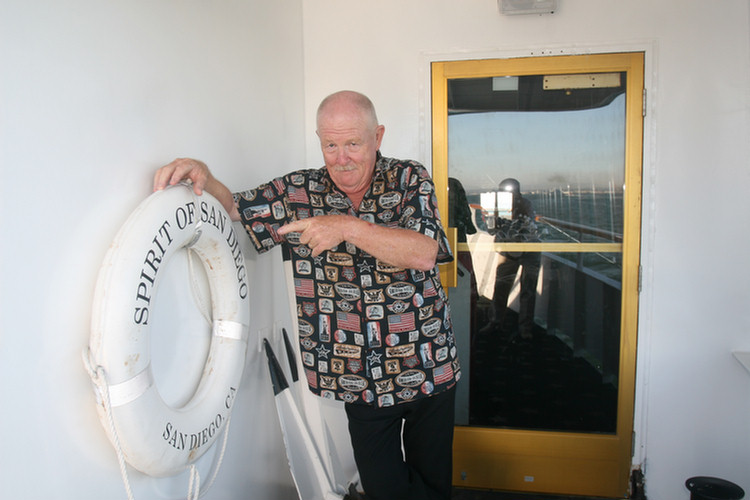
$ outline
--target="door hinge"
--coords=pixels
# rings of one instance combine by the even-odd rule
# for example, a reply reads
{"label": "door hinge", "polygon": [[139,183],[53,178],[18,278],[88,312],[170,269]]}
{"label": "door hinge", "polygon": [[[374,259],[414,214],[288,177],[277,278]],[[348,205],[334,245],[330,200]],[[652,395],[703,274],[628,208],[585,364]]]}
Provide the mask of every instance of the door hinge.
{"label": "door hinge", "polygon": [[642,110],[642,116],[646,118],[647,112],[647,89],[645,88],[643,89]]}

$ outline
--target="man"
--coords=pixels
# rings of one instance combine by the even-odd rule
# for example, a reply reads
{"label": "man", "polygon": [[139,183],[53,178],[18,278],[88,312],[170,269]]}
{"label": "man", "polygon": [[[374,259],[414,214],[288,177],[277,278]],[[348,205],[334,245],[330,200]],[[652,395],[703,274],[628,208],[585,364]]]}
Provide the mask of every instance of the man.
{"label": "man", "polygon": [[233,194],[212,175],[204,163],[180,158],[157,171],[153,185],[156,190],[189,178],[197,195],[205,189],[223,203],[233,220],[241,220],[256,249],[261,252],[281,243],[293,265],[300,347],[310,390],[321,397],[344,400],[355,459],[367,497],[374,500],[450,499],[454,387],[460,373],[447,299],[440,283],[437,262],[451,261],[452,255],[439,218],[434,186],[425,169],[417,163],[382,157],[379,151],[384,132],[370,100],[361,94],[344,90],[328,97],[318,106],[317,128],[326,167],[293,172],[249,191]]}

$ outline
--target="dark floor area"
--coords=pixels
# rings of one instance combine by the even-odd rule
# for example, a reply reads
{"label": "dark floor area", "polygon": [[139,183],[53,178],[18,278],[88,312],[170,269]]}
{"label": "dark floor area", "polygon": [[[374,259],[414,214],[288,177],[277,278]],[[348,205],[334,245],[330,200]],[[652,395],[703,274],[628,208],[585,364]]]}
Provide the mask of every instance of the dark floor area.
{"label": "dark floor area", "polygon": [[576,356],[571,348],[564,341],[535,324],[533,334],[524,339],[518,333],[518,316],[510,310],[506,324],[493,329],[490,325],[477,331],[472,343],[471,380],[478,382],[471,385],[470,425],[583,432],[611,433],[615,431],[617,411],[617,387],[603,380],[600,372],[583,358]]}

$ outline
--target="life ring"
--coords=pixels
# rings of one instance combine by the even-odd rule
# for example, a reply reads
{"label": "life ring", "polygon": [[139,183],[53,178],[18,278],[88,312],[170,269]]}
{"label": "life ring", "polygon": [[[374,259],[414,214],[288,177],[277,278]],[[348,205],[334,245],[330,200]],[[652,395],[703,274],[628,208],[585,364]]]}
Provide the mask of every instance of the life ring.
{"label": "life ring", "polygon": [[[245,363],[249,317],[248,280],[243,256],[231,220],[219,202],[208,193],[197,197],[189,186],[182,184],[152,194],[141,203],[122,226],[107,253],[98,275],[93,306],[89,352],[90,364],[104,371],[105,385],[97,389],[98,401],[102,401],[101,391],[105,390],[109,406],[97,404],[100,419],[114,445],[120,447],[126,461],[137,470],[155,477],[174,475],[184,470],[210,448],[228,422]],[[197,390],[183,407],[172,407],[163,400],[155,385],[151,367],[150,334],[151,305],[160,281],[160,271],[176,253],[184,248],[196,252],[206,271],[212,302],[212,333],[208,355]]]}

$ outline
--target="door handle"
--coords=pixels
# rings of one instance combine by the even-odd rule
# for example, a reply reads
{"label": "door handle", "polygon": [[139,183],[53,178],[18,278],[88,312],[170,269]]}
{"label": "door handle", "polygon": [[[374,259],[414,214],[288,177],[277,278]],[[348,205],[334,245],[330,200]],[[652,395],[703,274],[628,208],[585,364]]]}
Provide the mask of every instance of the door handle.
{"label": "door handle", "polygon": [[458,260],[457,235],[457,228],[453,227],[446,227],[446,235],[453,254],[453,261],[448,263],[439,265],[441,281],[443,288],[456,287],[457,285],[457,275],[458,269],[457,264]]}

